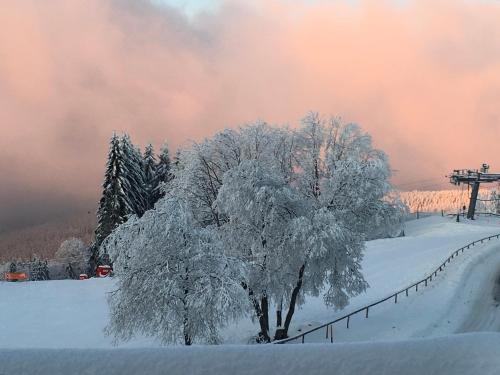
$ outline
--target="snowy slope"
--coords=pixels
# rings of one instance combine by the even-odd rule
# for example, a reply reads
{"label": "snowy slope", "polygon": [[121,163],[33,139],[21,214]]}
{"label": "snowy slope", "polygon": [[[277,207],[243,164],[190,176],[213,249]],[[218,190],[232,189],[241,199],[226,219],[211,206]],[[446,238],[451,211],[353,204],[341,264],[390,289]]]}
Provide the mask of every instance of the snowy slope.
{"label": "snowy slope", "polygon": [[[397,305],[386,303],[370,312],[370,320],[361,316],[353,319],[349,331],[335,326],[335,341],[374,340],[437,336],[457,332],[481,330],[494,330],[496,326],[496,307],[493,301],[496,268],[500,263],[500,241],[494,241],[481,247],[476,247],[457,258],[429,287],[402,299]],[[105,348],[113,346],[111,340],[102,333],[108,318],[105,294],[113,289],[113,279],[94,279],[82,281],[55,281],[28,283],[0,283],[0,348]],[[471,241],[493,234],[500,233],[500,221],[496,219],[481,219],[474,223],[457,223],[447,218],[432,217],[408,222],[405,238],[377,240],[368,243],[363,263],[364,273],[371,287],[366,293],[353,299],[350,306],[342,311],[334,311],[324,306],[321,297],[307,299],[305,306],[297,311],[291,333],[296,333],[297,328],[305,328],[326,322],[393,292],[421,278],[432,270],[455,249]],[[246,343],[258,328],[248,319],[243,319],[223,331],[227,343]],[[152,339],[136,339],[119,347],[143,347],[158,346]],[[481,310],[479,315],[472,299],[480,299]],[[324,341],[324,331],[310,341]],[[475,322],[469,316],[475,316]]]}
{"label": "snowy slope", "polygon": [[[389,295],[421,279],[433,270],[456,249],[472,241],[494,234],[500,233],[500,220],[493,218],[481,218],[475,222],[457,223],[452,219],[435,216],[408,222],[405,230],[406,236],[401,238],[376,240],[368,242],[363,263],[363,272],[371,287],[365,293],[352,299],[350,305],[340,311],[335,311],[325,306],[321,298],[309,298],[304,306],[296,312],[290,335],[294,335],[318,325],[333,320],[359,308]],[[455,259],[452,265],[439,275],[430,288],[418,291],[419,296],[429,293],[429,290],[437,290],[433,295],[424,301],[411,295],[407,301],[400,299],[397,307],[389,302],[378,306],[370,312],[370,319],[366,321],[362,314],[351,319],[351,330],[344,332],[339,326],[335,335],[337,341],[350,341],[380,339],[400,339],[425,336],[418,331],[429,325],[432,325],[437,315],[444,314],[455,297],[455,289],[459,289],[459,279],[465,276],[463,267],[476,262],[478,256],[493,251],[498,247],[500,253],[500,241],[493,242],[472,249]],[[401,328],[410,317],[412,311],[417,311],[415,307],[406,307],[408,302],[420,306],[417,325],[406,325],[406,329]],[[228,341],[236,343],[245,337],[241,334],[242,326],[248,322],[241,322],[238,327],[239,333],[228,328]],[[309,342],[324,342],[326,334],[322,331],[316,338],[309,337]],[[245,334],[250,335],[256,331],[258,327],[249,327]],[[430,330],[429,335],[442,333]],[[472,288],[471,293],[476,293],[478,289]],[[426,313],[430,304],[431,314]],[[453,272],[454,280],[448,275]]]}
{"label": "snowy slope", "polygon": [[299,375],[309,374],[364,375],[378,374],[393,375],[441,375],[445,374],[462,375],[496,375],[500,366],[500,334],[496,333],[456,335],[443,338],[394,342],[340,344],[241,346],[196,346],[188,348],[76,350],[20,349],[14,350],[0,349],[0,373],[6,374],[35,375],[64,375],[74,373],[91,375],[101,373],[109,375],[145,374],[194,375],[210,374],[217,375],[257,375],[276,374]]}

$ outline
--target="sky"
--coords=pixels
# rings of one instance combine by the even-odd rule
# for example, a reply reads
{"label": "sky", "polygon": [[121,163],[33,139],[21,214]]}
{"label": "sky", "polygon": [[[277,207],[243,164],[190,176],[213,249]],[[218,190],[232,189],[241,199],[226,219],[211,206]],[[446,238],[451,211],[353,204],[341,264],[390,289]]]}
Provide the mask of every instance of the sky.
{"label": "sky", "polygon": [[500,156],[497,145],[500,134],[500,5],[499,1],[445,0],[330,0],[203,0],[53,0],[49,1],[23,0],[0,3],[0,229],[23,226],[97,208],[109,139],[113,131],[128,132],[141,147],[151,141],[157,148],[166,140],[172,149],[199,140],[221,129],[259,120],[296,126],[309,109],[342,117],[345,122],[356,122],[374,137],[374,143],[389,155],[394,174],[394,183],[402,189],[432,189],[449,187],[445,175],[455,168],[477,168],[484,162],[490,163],[493,171],[500,171]]}

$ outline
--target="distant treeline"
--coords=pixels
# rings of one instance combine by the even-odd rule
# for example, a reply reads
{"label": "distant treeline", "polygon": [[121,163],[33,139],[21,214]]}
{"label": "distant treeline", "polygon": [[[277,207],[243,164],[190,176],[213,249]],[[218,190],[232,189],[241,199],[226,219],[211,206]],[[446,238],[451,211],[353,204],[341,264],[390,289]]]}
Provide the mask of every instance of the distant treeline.
{"label": "distant treeline", "polygon": [[[461,189],[432,191],[419,191],[401,192],[401,199],[409,208],[411,212],[439,212],[442,210],[449,213],[454,213],[458,210],[462,210],[464,206],[468,208],[470,192],[465,188]],[[496,212],[500,211],[500,206],[496,189],[481,189],[479,193],[477,205],[477,211],[486,212]]]}
{"label": "distant treeline", "polygon": [[28,260],[34,253],[44,259],[53,259],[56,252],[63,241],[72,237],[80,238],[84,243],[89,244],[92,240],[96,224],[95,212],[89,213],[85,212],[63,220],[50,222],[26,228],[5,232],[0,234],[0,263],[15,260]]}

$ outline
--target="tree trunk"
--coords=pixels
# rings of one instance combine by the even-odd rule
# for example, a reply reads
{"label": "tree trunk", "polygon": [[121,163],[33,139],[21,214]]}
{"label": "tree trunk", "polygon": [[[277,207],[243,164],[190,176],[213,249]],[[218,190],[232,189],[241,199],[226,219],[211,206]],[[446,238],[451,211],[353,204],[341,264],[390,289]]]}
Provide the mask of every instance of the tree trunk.
{"label": "tree trunk", "polygon": [[280,303],[277,309],[276,314],[276,325],[277,329],[281,328],[282,324],[282,304],[283,302],[281,297],[280,302]]}
{"label": "tree trunk", "polygon": [[261,308],[265,330],[267,337],[269,334],[269,305],[267,295],[264,293],[263,297],[261,299]]}
{"label": "tree trunk", "polygon": [[244,289],[248,291],[248,295],[256,314],[257,318],[258,318],[261,331],[259,332],[257,340],[258,343],[267,343],[271,341],[269,334],[269,330],[268,309],[267,297],[262,297],[262,302],[267,302],[262,304],[266,309],[265,314],[261,305],[255,296],[253,290],[249,289],[247,285],[243,281],[242,285]]}
{"label": "tree trunk", "polygon": [[277,330],[275,336],[275,340],[280,340],[288,337],[288,330],[293,316],[298,295],[302,286],[305,267],[304,263],[299,270],[299,276],[296,285],[293,290],[291,297],[288,311],[285,320],[284,327]]}
{"label": "tree trunk", "polygon": [[189,334],[188,335],[187,318],[185,318],[184,321],[184,341],[186,346],[190,346],[192,344],[192,340]]}

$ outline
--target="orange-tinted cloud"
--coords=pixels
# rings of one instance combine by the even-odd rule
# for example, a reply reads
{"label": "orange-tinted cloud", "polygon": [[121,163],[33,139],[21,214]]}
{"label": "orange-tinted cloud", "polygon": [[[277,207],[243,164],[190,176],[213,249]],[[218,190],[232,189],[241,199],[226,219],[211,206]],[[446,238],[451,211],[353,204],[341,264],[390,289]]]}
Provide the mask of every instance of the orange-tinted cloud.
{"label": "orange-tinted cloud", "polygon": [[497,142],[500,136],[499,114],[500,100],[500,5],[494,1],[441,0],[395,1],[335,1],[295,2],[284,0],[226,1],[214,14],[203,14],[190,20],[171,8],[155,6],[146,1],[80,0],[20,0],[0,3],[0,209],[12,209],[27,202],[22,196],[30,195],[33,202],[47,194],[65,196],[65,202],[92,202],[97,197],[109,136],[113,130],[126,131],[141,145],[150,140],[158,145],[165,139],[174,146],[209,135],[221,128],[259,119],[280,123],[296,123],[305,112],[312,109],[360,123],[389,155],[396,173],[396,183],[427,180],[421,187],[434,187],[437,179],[453,168],[476,167],[485,160],[500,170]]}

